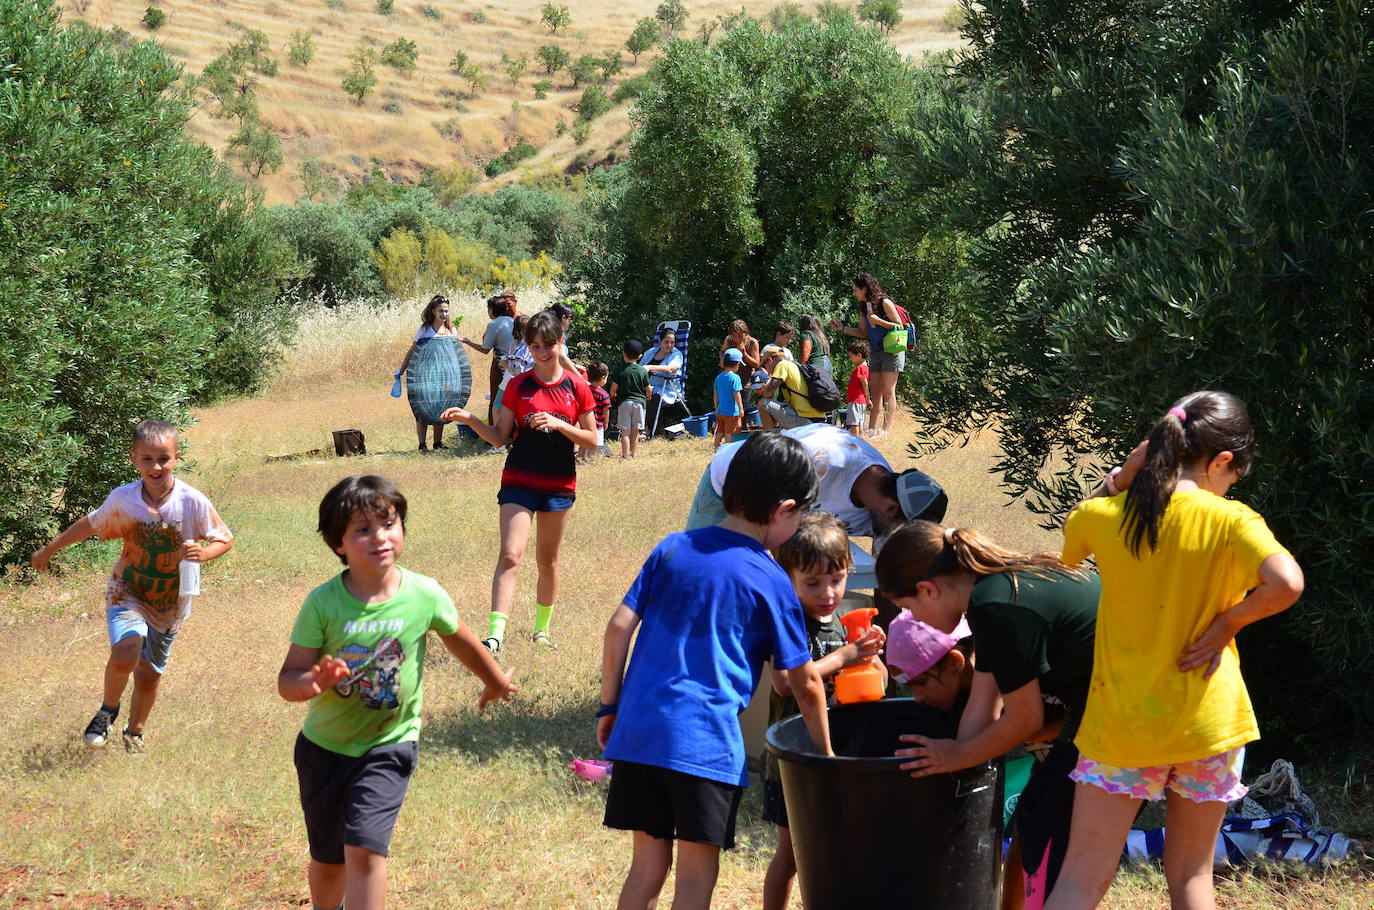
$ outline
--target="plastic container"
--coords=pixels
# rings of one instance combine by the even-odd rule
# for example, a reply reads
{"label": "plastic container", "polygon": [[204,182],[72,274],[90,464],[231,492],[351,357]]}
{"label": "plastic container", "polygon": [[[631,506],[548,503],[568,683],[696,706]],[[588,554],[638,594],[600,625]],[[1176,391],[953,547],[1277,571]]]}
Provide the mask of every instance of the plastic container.
{"label": "plastic container", "polygon": [[697,437],[707,437],[709,428],[709,418],[705,416],[685,418],[682,422],[684,428],[688,434]]}
{"label": "plastic container", "polygon": [[179,596],[195,596],[200,594],[200,575],[201,563],[189,560],[180,560],[179,565]]}
{"label": "plastic container", "polygon": [[989,763],[954,773],[914,779],[898,767],[905,759],[892,756],[895,749],[906,746],[897,738],[905,732],[951,738],[956,730],[943,712],[907,699],[889,699],[834,708],[828,712],[834,757],[816,755],[800,714],[773,725],[766,733],[767,748],[779,760],[802,901],[807,910],[852,910],[856,908],[909,908],[913,910],[994,910],[999,906],[1001,885],[1002,779],[1000,766]]}
{"label": "plastic container", "polygon": [[[839,670],[834,682],[835,699],[842,704],[876,701],[883,698],[886,686],[882,671],[869,661]],[[873,617],[877,615],[877,609],[872,607],[854,609],[840,618],[847,631],[846,641],[851,643],[859,640],[871,631]]]}

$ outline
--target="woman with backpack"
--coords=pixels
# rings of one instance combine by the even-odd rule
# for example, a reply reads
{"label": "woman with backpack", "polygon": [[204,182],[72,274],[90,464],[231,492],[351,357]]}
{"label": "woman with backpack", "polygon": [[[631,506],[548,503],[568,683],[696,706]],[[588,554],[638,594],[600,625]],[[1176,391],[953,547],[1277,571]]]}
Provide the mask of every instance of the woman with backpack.
{"label": "woman with backpack", "polygon": [[884,291],[876,277],[866,272],[860,272],[852,279],[852,293],[860,308],[859,326],[844,326],[837,321],[832,320],[833,327],[855,337],[866,338],[870,345],[870,396],[872,404],[868,419],[868,435],[875,437],[886,436],[896,410],[896,387],[898,375],[905,367],[906,340],[896,352],[885,348],[885,341],[891,333],[904,327],[906,323],[898,306]]}

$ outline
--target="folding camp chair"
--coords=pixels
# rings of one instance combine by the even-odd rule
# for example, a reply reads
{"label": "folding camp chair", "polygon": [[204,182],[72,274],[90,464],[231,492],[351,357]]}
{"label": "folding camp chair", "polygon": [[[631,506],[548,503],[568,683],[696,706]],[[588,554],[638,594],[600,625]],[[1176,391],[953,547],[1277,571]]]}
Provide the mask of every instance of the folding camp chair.
{"label": "folding camp chair", "polygon": [[[666,321],[659,324],[655,331],[652,344],[656,347],[665,331],[671,330],[675,336],[675,346],[682,356],[680,376],[674,383],[676,402],[680,402],[689,416],[693,416],[685,399],[685,383],[688,365],[688,348],[691,330],[691,322],[686,320]],[[654,410],[653,426],[649,429],[649,438],[653,439],[656,434],[658,419],[665,405],[659,404]]]}

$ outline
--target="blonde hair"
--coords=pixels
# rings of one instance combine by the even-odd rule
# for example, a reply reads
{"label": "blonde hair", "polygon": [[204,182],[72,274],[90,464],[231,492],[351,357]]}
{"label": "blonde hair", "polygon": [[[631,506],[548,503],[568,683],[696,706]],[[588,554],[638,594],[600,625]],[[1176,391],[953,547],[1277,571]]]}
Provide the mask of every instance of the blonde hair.
{"label": "blonde hair", "polygon": [[[1041,578],[1060,577],[1083,577],[1082,571],[1065,566],[1054,553],[1025,554],[1004,548],[978,530],[967,528],[944,528],[930,521],[912,520],[888,537],[878,557],[875,568],[879,590],[889,598],[910,596],[915,593],[919,582],[965,573],[980,577],[996,574],[1023,573]],[[1010,579],[1015,590],[1015,574]]]}
{"label": "blonde hair", "polygon": [[794,535],[778,548],[775,555],[778,562],[790,574],[815,569],[827,572],[848,571],[853,567],[847,530],[844,524],[832,514],[822,511],[812,511],[803,516]]}

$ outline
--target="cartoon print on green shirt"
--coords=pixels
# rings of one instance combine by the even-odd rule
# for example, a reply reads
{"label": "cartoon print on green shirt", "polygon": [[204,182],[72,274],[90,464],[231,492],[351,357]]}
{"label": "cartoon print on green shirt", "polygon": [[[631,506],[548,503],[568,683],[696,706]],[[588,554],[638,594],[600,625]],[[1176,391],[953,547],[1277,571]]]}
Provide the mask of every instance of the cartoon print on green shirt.
{"label": "cartoon print on green shirt", "polygon": [[356,683],[359,697],[364,707],[377,710],[399,708],[398,671],[405,658],[404,650],[400,641],[393,637],[383,637],[378,641],[375,649],[370,651],[363,645],[352,644],[341,648],[339,656],[346,662],[350,670],[350,675],[335,686],[335,690],[344,698],[350,697]]}
{"label": "cartoon print on green shirt", "polygon": [[135,553],[140,553],[145,559],[143,563],[129,562],[121,574],[121,580],[140,593],[146,602],[155,609],[165,609],[177,606],[179,595],[179,561],[177,557],[182,541],[176,525],[166,522],[141,522],[135,525],[129,538]]}

